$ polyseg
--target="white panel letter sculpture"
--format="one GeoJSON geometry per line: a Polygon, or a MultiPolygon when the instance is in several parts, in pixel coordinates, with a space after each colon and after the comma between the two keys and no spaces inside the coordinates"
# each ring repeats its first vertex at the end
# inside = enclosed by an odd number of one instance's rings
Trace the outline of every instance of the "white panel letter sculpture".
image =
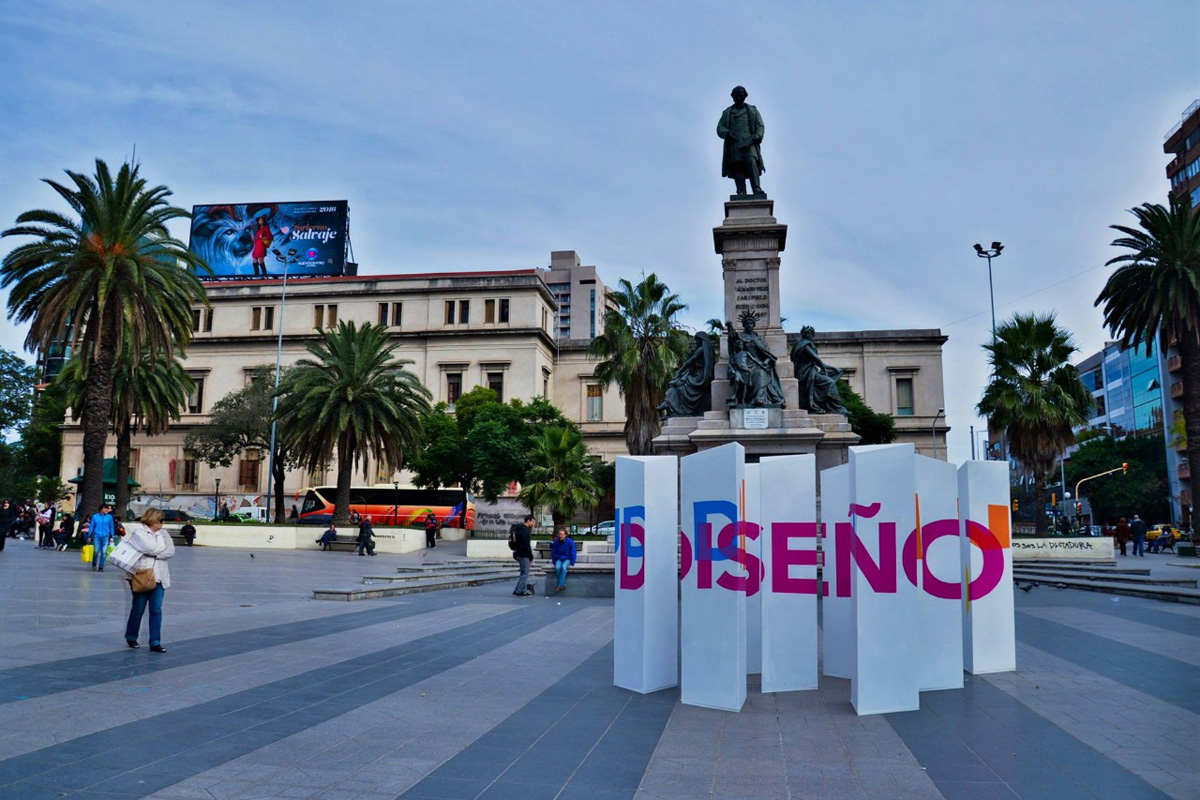
{"type": "Polygon", "coordinates": [[[959,468],[958,477],[960,515],[965,528],[961,541],[961,558],[970,583],[962,607],[964,658],[964,668],[973,674],[980,674],[1015,670],[1015,639],[1008,464],[1000,461],[968,461],[959,468]]]}
{"type": "Polygon", "coordinates": [[[762,604],[763,597],[760,585],[762,568],[762,534],[763,518],[760,513],[759,464],[745,464],[745,481],[741,504],[742,528],[743,535],[739,540],[739,546],[744,549],[747,581],[746,611],[747,623],[747,675],[760,674],[762,670],[763,629],[762,604]],[[753,569],[759,574],[750,574],[753,569]]]}
{"type": "Polygon", "coordinates": [[[820,589],[817,579],[817,542],[819,530],[816,520],[816,462],[813,454],[762,458],[758,467],[758,521],[761,527],[759,540],[765,574],[760,591],[753,597],[761,597],[761,652],[762,692],[791,691],[816,688],[818,684],[817,596],[820,589]]]}
{"type": "Polygon", "coordinates": [[[739,503],[744,477],[744,448],[736,442],[681,458],[682,597],[681,630],[681,701],[686,704],[739,712],[746,698],[746,581],[733,562],[745,554],[737,550],[739,503]]]}
{"type": "Polygon", "coordinates": [[[678,684],[678,593],[677,560],[678,525],[677,502],[677,459],[672,456],[620,457],[616,460],[616,487],[617,563],[614,572],[614,685],[641,693],[648,693],[678,684]]]}
{"type": "Polygon", "coordinates": [[[963,686],[961,603],[963,592],[963,571],[960,566],[959,533],[961,526],[958,518],[957,497],[958,470],[955,465],[923,456],[915,456],[918,524],[916,534],[905,543],[903,562],[908,581],[918,587],[920,660],[919,687],[921,691],[959,688],[963,686]]]}
{"type": "MultiPolygon", "coordinates": [[[[852,609],[856,654],[855,672],[851,680],[851,701],[859,715],[914,710],[919,708],[918,669],[918,614],[917,589],[907,581],[900,564],[900,553],[904,538],[915,528],[916,485],[913,473],[914,449],[912,444],[850,447],[851,486],[855,533],[847,537],[838,534],[837,548],[841,557],[849,551],[851,559],[852,609]]],[[[843,568],[838,583],[847,574],[843,568]]]]}

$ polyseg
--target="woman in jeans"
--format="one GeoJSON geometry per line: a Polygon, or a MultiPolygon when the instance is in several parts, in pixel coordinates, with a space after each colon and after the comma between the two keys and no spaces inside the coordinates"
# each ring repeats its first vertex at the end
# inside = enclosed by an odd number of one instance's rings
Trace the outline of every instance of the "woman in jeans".
{"type": "Polygon", "coordinates": [[[557,583],[556,592],[563,592],[566,588],[565,584],[568,568],[576,564],[576,548],[573,539],[568,536],[565,528],[559,528],[551,545],[551,559],[557,575],[557,583]]]}
{"type": "Polygon", "coordinates": [[[127,646],[135,649],[140,646],[137,640],[145,608],[149,605],[150,651],[157,653],[166,652],[161,642],[162,606],[165,589],[170,587],[170,573],[167,560],[174,556],[175,550],[171,537],[163,531],[163,513],[160,509],[150,508],[145,511],[141,518],[142,526],[129,534],[128,541],[132,547],[144,555],[134,565],[133,572],[153,568],[156,583],[154,588],[147,592],[132,592],[132,602],[125,635],[127,646]]]}

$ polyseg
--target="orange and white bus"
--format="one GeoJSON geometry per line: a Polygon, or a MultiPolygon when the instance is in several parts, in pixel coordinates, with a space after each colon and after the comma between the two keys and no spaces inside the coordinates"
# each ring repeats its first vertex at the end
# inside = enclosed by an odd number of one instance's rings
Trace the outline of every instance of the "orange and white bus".
{"type": "MultiPolygon", "coordinates": [[[[350,496],[350,510],[363,517],[369,517],[374,524],[423,528],[425,517],[432,512],[442,526],[473,530],[475,525],[475,508],[472,493],[459,489],[428,489],[381,485],[372,487],[352,486],[350,496]]],[[[307,488],[296,495],[297,499],[303,498],[299,513],[300,523],[327,524],[333,517],[336,493],[334,485],[307,488]]]]}

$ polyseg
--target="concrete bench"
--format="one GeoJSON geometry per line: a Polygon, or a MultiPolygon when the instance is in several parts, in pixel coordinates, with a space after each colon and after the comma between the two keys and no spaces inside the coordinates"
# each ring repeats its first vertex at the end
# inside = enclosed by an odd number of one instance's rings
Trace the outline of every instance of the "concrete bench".
{"type": "Polygon", "coordinates": [[[614,597],[614,565],[610,565],[578,563],[568,570],[565,592],[560,593],[556,592],[557,576],[552,564],[542,565],[531,570],[531,578],[540,567],[541,575],[539,579],[545,595],[549,596],[561,594],[582,597],[614,597]]]}

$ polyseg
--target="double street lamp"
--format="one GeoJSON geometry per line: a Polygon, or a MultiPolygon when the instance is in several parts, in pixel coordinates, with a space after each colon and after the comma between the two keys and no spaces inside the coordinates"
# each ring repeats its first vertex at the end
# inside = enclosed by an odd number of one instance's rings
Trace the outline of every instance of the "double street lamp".
{"type": "MultiPolygon", "coordinates": [[[[996,344],[996,325],[993,278],[992,271],[992,259],[999,256],[1004,248],[1001,242],[993,241],[990,248],[985,249],[979,243],[973,244],[977,257],[986,258],[988,263],[989,292],[991,312],[992,345],[996,344]]],[[[1000,431],[1004,460],[1008,459],[1006,432],[1000,431]]]]}

